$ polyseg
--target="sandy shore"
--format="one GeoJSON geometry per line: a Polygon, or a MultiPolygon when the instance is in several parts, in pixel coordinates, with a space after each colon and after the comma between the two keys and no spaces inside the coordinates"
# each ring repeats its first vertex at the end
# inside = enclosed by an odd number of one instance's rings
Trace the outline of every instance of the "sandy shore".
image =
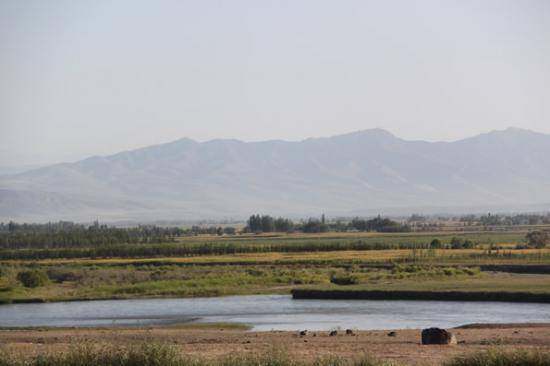
{"type": "Polygon", "coordinates": [[[526,325],[516,325],[512,324],[498,327],[487,325],[452,330],[457,336],[459,344],[454,346],[421,346],[420,341],[420,330],[397,330],[395,338],[388,336],[388,331],[356,331],[354,335],[346,335],[344,331],[339,331],[337,336],[329,336],[327,332],[310,332],[304,337],[295,332],[252,332],[236,329],[210,328],[164,327],[117,329],[64,329],[32,330],[0,330],[0,343],[21,351],[27,355],[68,349],[73,342],[107,342],[113,344],[139,343],[144,341],[165,342],[176,346],[185,354],[199,357],[214,358],[237,352],[268,352],[274,349],[283,350],[294,356],[304,359],[312,360],[318,357],[333,355],[348,357],[357,357],[366,353],[381,358],[390,359],[408,364],[436,365],[453,356],[469,352],[498,347],[509,349],[522,348],[550,348],[550,324],[526,325]]]}

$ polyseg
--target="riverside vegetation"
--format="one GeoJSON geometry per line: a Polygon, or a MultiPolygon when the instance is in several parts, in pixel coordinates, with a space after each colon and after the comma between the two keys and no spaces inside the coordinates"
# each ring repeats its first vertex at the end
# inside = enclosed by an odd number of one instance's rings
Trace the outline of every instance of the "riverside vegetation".
{"type": "MultiPolygon", "coordinates": [[[[182,355],[177,348],[166,344],[144,343],[144,344],[119,347],[97,344],[85,344],[74,347],[67,352],[43,354],[35,356],[22,355],[16,352],[0,348],[0,366],[147,366],[315,366],[397,366],[406,364],[393,361],[377,359],[367,355],[360,356],[353,358],[346,358],[333,356],[321,357],[312,362],[305,362],[291,357],[283,351],[278,350],[265,354],[238,354],[216,359],[204,359],[182,355]]],[[[547,351],[533,350],[504,351],[492,349],[487,351],[461,355],[444,362],[441,366],[550,366],[550,355],[547,351]]]]}
{"type": "MultiPolygon", "coordinates": [[[[545,235],[533,235],[534,230],[516,229],[512,226],[508,231],[476,231],[400,232],[394,228],[405,228],[386,219],[356,220],[340,227],[352,227],[353,232],[275,233],[251,234],[250,224],[261,225],[266,216],[253,216],[241,235],[222,228],[221,233],[196,235],[198,229],[161,228],[150,226],[122,229],[95,224],[88,227],[69,223],[39,225],[11,224],[0,226],[0,302],[54,301],[84,299],[105,299],[151,297],[190,297],[240,294],[289,293],[292,289],[306,287],[331,291],[338,289],[355,290],[482,291],[529,292],[542,294],[550,292],[550,277],[546,274],[550,265],[550,250],[529,241],[543,239],[545,235]],[[356,227],[366,230],[376,228],[390,232],[357,231],[356,227]]],[[[289,223],[286,219],[267,221],[268,228],[289,223]]],[[[323,219],[313,222],[331,227],[323,219]]]]}
{"type": "MultiPolygon", "coordinates": [[[[528,221],[537,225],[520,226],[525,221],[506,227],[482,227],[461,222],[458,227],[444,228],[423,222],[425,230],[413,231],[418,224],[410,223],[405,226],[389,225],[388,232],[350,230],[278,233],[274,232],[254,233],[250,229],[220,228],[158,228],[153,226],[121,229],[97,224],[86,226],[63,223],[43,225],[4,225],[0,227],[0,303],[20,302],[161,297],[187,297],[274,293],[290,294],[292,290],[311,289],[328,293],[335,291],[386,291],[492,293],[550,295],[550,249],[546,248],[546,224],[527,216],[528,221]]],[[[356,344],[354,338],[315,337],[307,345],[318,341],[319,359],[294,357],[293,353],[277,352],[264,353],[260,346],[275,336],[289,344],[306,341],[283,334],[269,334],[259,337],[252,350],[246,348],[245,336],[244,329],[226,339],[229,327],[218,325],[226,330],[198,330],[190,334],[182,328],[174,329],[174,337],[166,335],[166,329],[148,330],[145,344],[136,344],[137,333],[115,345],[104,344],[105,329],[88,330],[99,334],[88,343],[85,337],[73,337],[71,331],[44,329],[29,338],[13,330],[0,331],[6,345],[0,347],[0,366],[65,366],[120,365],[270,366],[405,365],[394,360],[376,359],[356,353],[333,356],[326,352],[328,345],[356,344]],[[245,346],[229,356],[210,356],[213,343],[224,349],[238,345],[245,346]],[[207,345],[200,355],[187,354],[182,347],[187,341],[194,349],[200,341],[207,345]]],[[[439,358],[448,366],[490,365],[507,366],[525,365],[542,366],[550,365],[550,357],[547,352],[532,349],[475,351],[486,343],[479,338],[472,349],[466,347],[464,355],[453,353],[439,358]]],[[[394,340],[383,334],[378,339],[364,333],[362,341],[374,348],[394,340]]],[[[400,351],[410,359],[414,338],[399,340],[400,351]]],[[[309,225],[310,230],[322,227],[323,219],[309,225]]],[[[372,228],[365,219],[354,224],[372,228]]],[[[514,344],[521,348],[527,338],[521,338],[514,344]]],[[[510,330],[508,338],[520,337],[510,330]]],[[[547,342],[544,335],[538,343],[547,342]]]]}

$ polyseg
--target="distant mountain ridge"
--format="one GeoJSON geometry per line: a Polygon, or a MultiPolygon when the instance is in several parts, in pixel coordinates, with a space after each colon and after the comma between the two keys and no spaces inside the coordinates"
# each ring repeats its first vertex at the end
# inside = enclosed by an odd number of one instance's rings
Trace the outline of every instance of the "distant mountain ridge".
{"type": "Polygon", "coordinates": [[[405,141],[384,130],[373,129],[325,138],[312,138],[297,142],[280,141],[244,142],[237,140],[214,140],[200,143],[186,138],[167,143],[102,157],[92,157],[73,163],[58,164],[13,175],[0,176],[0,220],[35,220],[39,221],[65,219],[78,220],[143,220],[243,217],[253,212],[303,216],[324,212],[330,215],[343,215],[406,211],[424,207],[438,208],[517,207],[550,203],[550,135],[514,128],[508,128],[453,142],[405,141]]]}

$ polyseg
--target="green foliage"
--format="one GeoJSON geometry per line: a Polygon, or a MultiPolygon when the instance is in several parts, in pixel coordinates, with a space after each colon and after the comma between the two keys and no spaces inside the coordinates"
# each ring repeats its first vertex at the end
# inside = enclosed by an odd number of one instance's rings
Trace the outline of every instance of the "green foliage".
{"type": "Polygon", "coordinates": [[[224,240],[208,242],[186,243],[147,244],[133,245],[106,245],[84,248],[72,247],[41,249],[28,249],[0,250],[0,259],[8,260],[13,259],[30,259],[34,260],[43,259],[74,258],[111,258],[115,257],[124,258],[171,257],[180,257],[204,255],[216,255],[250,253],[285,252],[313,252],[355,250],[378,250],[423,248],[427,246],[414,240],[395,238],[383,239],[378,238],[350,239],[328,238],[324,239],[312,239],[286,240],[282,239],[269,241],[258,240],[253,243],[245,241],[230,241],[224,240]]]}
{"type": "Polygon", "coordinates": [[[262,215],[256,214],[250,216],[247,222],[247,226],[246,231],[258,233],[263,232],[291,232],[295,230],[307,233],[320,233],[332,231],[338,232],[351,230],[362,231],[395,232],[406,232],[410,231],[410,227],[386,218],[378,217],[368,220],[356,217],[346,224],[339,221],[327,223],[324,214],[321,219],[315,218],[310,218],[306,221],[295,223],[291,220],[286,218],[275,218],[268,215],[262,215]]]}
{"type": "Polygon", "coordinates": [[[526,237],[529,246],[540,249],[546,247],[550,242],[550,235],[548,231],[532,231],[527,234],[526,237]]]}
{"type": "Polygon", "coordinates": [[[306,222],[304,222],[301,226],[301,230],[305,233],[321,233],[330,231],[328,225],[323,221],[325,220],[320,220],[315,218],[311,218],[306,222]]]}
{"type": "Polygon", "coordinates": [[[183,235],[184,231],[178,227],[164,228],[150,225],[127,228],[118,228],[96,223],[89,226],[62,221],[58,223],[38,224],[17,224],[12,222],[8,224],[0,223],[0,248],[7,249],[40,248],[78,247],[120,244],[137,244],[170,242],[176,237],[183,235]]]}
{"type": "Polygon", "coordinates": [[[330,278],[330,282],[337,285],[351,285],[358,284],[359,280],[357,276],[352,275],[348,274],[338,274],[334,273],[336,274],[332,274],[330,278]]]}
{"type": "Polygon", "coordinates": [[[457,237],[453,237],[451,240],[450,245],[451,245],[451,249],[471,249],[475,248],[475,244],[472,240],[468,239],[465,239],[457,237]]]}
{"type": "Polygon", "coordinates": [[[466,275],[471,276],[478,275],[480,272],[479,268],[446,267],[425,265],[396,265],[391,269],[392,278],[422,277],[431,277],[454,276],[466,275]]]}
{"type": "Polygon", "coordinates": [[[436,238],[431,241],[430,246],[431,249],[441,249],[443,246],[442,242],[438,239],[436,238]]]}
{"type": "Polygon", "coordinates": [[[17,274],[17,280],[21,282],[24,287],[32,288],[39,287],[45,285],[48,281],[48,276],[43,271],[34,269],[36,270],[30,270],[22,271],[17,274]]]}
{"type": "MultiPolygon", "coordinates": [[[[333,235],[317,237],[283,235],[271,236],[243,236],[239,237],[225,236],[205,239],[195,239],[194,237],[182,238],[175,242],[167,242],[159,243],[153,242],[76,245],[59,242],[51,246],[25,244],[21,249],[12,249],[0,246],[0,260],[24,259],[31,260],[68,258],[131,258],[176,257],[249,253],[285,252],[311,252],[357,250],[421,249],[430,249],[430,242],[435,238],[430,234],[425,235],[396,233],[367,236],[358,233],[357,237],[344,236],[339,237],[333,235]]],[[[456,236],[460,243],[459,247],[463,247],[465,242],[487,243],[492,240],[502,243],[516,243],[524,239],[524,233],[468,233],[456,236]]],[[[450,243],[451,235],[442,232],[436,237],[442,244],[445,249],[450,243]]]]}
{"type": "Polygon", "coordinates": [[[390,232],[406,232],[410,231],[410,227],[391,220],[387,218],[383,218],[379,216],[373,219],[367,220],[355,218],[350,222],[349,227],[359,231],[367,231],[390,232]]]}

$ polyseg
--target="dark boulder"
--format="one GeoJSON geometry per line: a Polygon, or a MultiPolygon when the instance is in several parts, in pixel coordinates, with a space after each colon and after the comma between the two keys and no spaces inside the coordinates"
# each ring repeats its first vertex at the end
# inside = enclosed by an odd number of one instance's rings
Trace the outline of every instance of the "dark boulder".
{"type": "Polygon", "coordinates": [[[398,334],[394,331],[390,331],[387,335],[389,337],[396,337],[397,335],[398,334]]]}
{"type": "Polygon", "coordinates": [[[428,328],[422,330],[421,336],[423,345],[432,344],[446,345],[453,344],[457,344],[456,337],[450,332],[444,329],[438,328],[428,328]]]}
{"type": "Polygon", "coordinates": [[[330,336],[337,336],[338,332],[335,330],[334,330],[330,332],[329,335],[330,336]]]}

